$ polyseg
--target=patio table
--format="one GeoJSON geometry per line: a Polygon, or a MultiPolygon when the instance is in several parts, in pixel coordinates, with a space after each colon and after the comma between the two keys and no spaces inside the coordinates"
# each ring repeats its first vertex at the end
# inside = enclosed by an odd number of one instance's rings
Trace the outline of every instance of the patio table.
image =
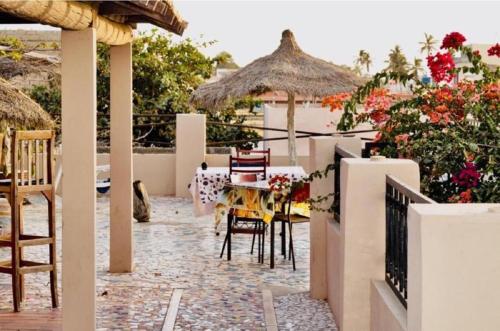
{"type": "MultiPolygon", "coordinates": [[[[200,167],[198,167],[189,187],[190,192],[193,198],[194,213],[196,217],[207,215],[213,213],[216,205],[225,185],[230,183],[229,167],[208,167],[205,171],[200,167]]],[[[298,166],[272,166],[266,168],[266,180],[270,179],[276,175],[285,176],[292,181],[298,181],[306,177],[307,175],[302,167],[298,166]]],[[[248,167],[248,169],[252,169],[252,167],[248,167]]],[[[265,178],[259,178],[262,180],[265,178]]],[[[217,229],[218,224],[216,224],[217,229]]]]}

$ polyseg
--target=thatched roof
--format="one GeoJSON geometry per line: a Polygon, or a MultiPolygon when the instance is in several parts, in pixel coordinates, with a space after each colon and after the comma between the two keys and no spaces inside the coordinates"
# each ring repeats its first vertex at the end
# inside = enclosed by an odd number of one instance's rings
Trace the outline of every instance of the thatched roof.
{"type": "Polygon", "coordinates": [[[0,121],[14,128],[35,129],[48,129],[53,127],[53,122],[48,113],[43,110],[36,102],[31,99],[20,90],[14,87],[5,80],[0,77],[0,121]]]}
{"type": "Polygon", "coordinates": [[[216,82],[202,85],[192,94],[191,101],[195,104],[203,107],[212,108],[219,107],[229,100],[238,98],[248,95],[258,95],[270,91],[283,91],[310,97],[320,97],[342,92],[347,92],[351,91],[363,83],[362,79],[346,69],[320,59],[311,56],[303,52],[298,45],[291,30],[285,30],[282,34],[281,45],[271,54],[258,59],[232,74],[216,82]]]}
{"type": "MultiPolygon", "coordinates": [[[[48,55],[32,51],[27,53],[23,54],[21,59],[15,60],[6,56],[0,58],[0,77],[12,82],[11,80],[16,77],[21,76],[37,75],[44,78],[42,79],[47,83],[51,80],[60,80],[60,59],[56,56],[48,55]]],[[[0,46],[0,50],[10,50],[9,47],[0,46]]]]}

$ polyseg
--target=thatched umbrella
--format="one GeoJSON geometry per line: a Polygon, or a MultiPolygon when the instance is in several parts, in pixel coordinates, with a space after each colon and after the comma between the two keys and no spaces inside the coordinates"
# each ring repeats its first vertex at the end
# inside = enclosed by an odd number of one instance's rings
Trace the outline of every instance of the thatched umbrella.
{"type": "Polygon", "coordinates": [[[39,105],[20,90],[15,87],[2,78],[0,78],[0,122],[4,125],[17,128],[32,129],[47,129],[52,128],[54,124],[49,114],[42,109],[39,105]]]}
{"type": "Polygon", "coordinates": [[[223,106],[226,102],[249,95],[259,95],[268,91],[283,91],[288,93],[288,104],[287,121],[290,164],[296,165],[296,155],[294,121],[295,103],[295,95],[315,97],[321,97],[342,92],[350,92],[357,86],[362,84],[363,80],[348,70],[341,67],[309,55],[303,52],[296,42],[293,33],[289,30],[285,30],[282,34],[281,45],[271,54],[258,59],[232,74],[216,82],[202,85],[192,94],[191,101],[196,105],[208,108],[217,108],[223,106]]]}
{"type": "Polygon", "coordinates": [[[10,156],[9,152],[10,148],[8,132],[8,127],[19,129],[53,129],[54,123],[48,113],[43,110],[39,105],[20,90],[16,88],[2,78],[0,78],[0,135],[5,135],[0,144],[3,144],[0,155],[1,159],[0,163],[0,167],[4,173],[8,173],[8,160],[10,156]]]}

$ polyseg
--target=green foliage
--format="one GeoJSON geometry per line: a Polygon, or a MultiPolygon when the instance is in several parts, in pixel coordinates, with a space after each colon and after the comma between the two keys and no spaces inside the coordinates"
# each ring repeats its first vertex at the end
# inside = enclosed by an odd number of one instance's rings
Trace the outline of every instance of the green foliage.
{"type": "Polygon", "coordinates": [[[408,62],[400,46],[398,45],[397,45],[390,51],[389,56],[389,61],[385,61],[389,64],[386,70],[387,71],[400,74],[406,74],[408,69],[408,62]]]}
{"type": "MultiPolygon", "coordinates": [[[[201,51],[215,42],[195,42],[190,39],[174,42],[171,35],[160,33],[155,29],[148,33],[142,33],[134,39],[133,48],[133,85],[134,89],[133,100],[135,114],[169,114],[184,113],[192,111],[188,101],[191,94],[204,80],[210,77],[217,62],[222,60],[205,56],[201,51]]],[[[97,97],[98,127],[103,128],[99,133],[98,137],[102,140],[109,140],[109,117],[102,115],[110,115],[110,68],[109,45],[98,44],[97,51],[97,97]]],[[[175,125],[161,125],[147,126],[152,121],[149,117],[135,119],[134,135],[139,143],[148,146],[155,142],[161,146],[175,143],[175,125]]],[[[44,87],[36,86],[30,93],[35,100],[52,115],[60,114],[60,86],[44,87]]],[[[255,133],[237,128],[221,128],[213,138],[228,137],[255,137],[255,133]]],[[[234,114],[220,117],[221,120],[235,121],[234,114]]],[[[255,104],[250,99],[240,102],[251,107],[255,104]]],[[[224,57],[228,60],[232,56],[228,54],[224,57]]],[[[172,121],[155,121],[155,123],[168,122],[172,121]]]]}
{"type": "Polygon", "coordinates": [[[387,84],[389,80],[397,80],[404,84],[411,82],[415,84],[412,97],[404,99],[396,99],[388,109],[378,110],[383,112],[388,119],[381,123],[371,122],[379,132],[381,142],[392,142],[396,147],[387,147],[382,153],[412,159],[419,163],[421,179],[421,190],[437,202],[500,202],[500,185],[498,176],[500,172],[500,148],[498,144],[500,140],[500,104],[499,100],[500,82],[500,68],[492,71],[481,60],[481,56],[468,47],[460,46],[458,50],[467,56],[472,65],[453,69],[453,73],[473,72],[483,77],[475,81],[462,83],[457,86],[450,86],[441,84],[423,85],[415,80],[415,73],[385,71],[375,75],[372,80],[360,87],[344,105],[344,113],[338,126],[338,130],[348,130],[365,121],[370,121],[370,109],[358,113],[358,106],[370,98],[373,92],[387,84]],[[477,177],[477,181],[471,178],[477,177]]]}
{"type": "Polygon", "coordinates": [[[56,125],[56,132],[59,136],[60,132],[61,115],[61,93],[59,88],[55,88],[52,86],[36,85],[28,92],[30,97],[41,106],[44,110],[48,112],[54,120],[56,125]]]}
{"type": "Polygon", "coordinates": [[[15,37],[4,37],[0,38],[0,46],[3,46],[7,48],[5,49],[0,50],[0,57],[8,57],[14,60],[19,61],[22,57],[26,47],[24,43],[17,38],[15,37]]]}
{"type": "Polygon", "coordinates": [[[231,54],[225,51],[224,51],[214,56],[214,60],[216,64],[216,69],[238,69],[239,67],[235,62],[231,54]]]}
{"type": "MultiPolygon", "coordinates": [[[[260,135],[256,131],[237,127],[232,127],[220,125],[208,124],[207,127],[207,143],[214,142],[236,141],[241,140],[245,141],[260,138],[260,135]]],[[[222,112],[210,113],[207,114],[207,121],[221,122],[239,125],[243,125],[245,122],[245,117],[237,116],[233,108],[222,112]]],[[[251,149],[257,146],[258,142],[242,142],[238,143],[231,143],[219,145],[217,146],[234,147],[238,147],[244,149],[251,149]]]]}
{"type": "Polygon", "coordinates": [[[61,96],[60,89],[55,88],[42,85],[37,85],[32,87],[30,91],[30,97],[35,101],[46,111],[53,117],[55,116],[59,116],[61,112],[61,96]]]}

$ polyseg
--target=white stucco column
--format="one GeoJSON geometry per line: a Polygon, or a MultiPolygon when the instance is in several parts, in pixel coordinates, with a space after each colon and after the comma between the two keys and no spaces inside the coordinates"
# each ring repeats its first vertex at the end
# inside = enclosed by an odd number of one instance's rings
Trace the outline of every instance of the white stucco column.
{"type": "Polygon", "coordinates": [[[500,234],[500,204],[413,204],[408,209],[408,331],[438,330],[443,331],[466,330],[500,330],[500,314],[498,310],[500,306],[500,256],[499,252],[500,234]]]}
{"type": "Polygon", "coordinates": [[[63,330],[84,331],[95,330],[96,324],[95,313],[96,279],[95,246],[96,234],[95,229],[96,217],[95,213],[96,203],[96,42],[95,29],[90,28],[80,31],[71,31],[63,30],[61,34],[62,54],[62,139],[63,147],[62,166],[63,170],[62,233],[62,256],[63,330]]]}
{"type": "Polygon", "coordinates": [[[176,171],[175,175],[176,181],[176,197],[190,197],[188,187],[195,173],[196,169],[205,160],[206,144],[206,117],[202,114],[178,114],[176,117],[176,171]]]}
{"type": "MultiPolygon", "coordinates": [[[[327,226],[331,215],[325,212],[311,211],[310,234],[310,292],[312,297],[318,299],[325,299],[328,297],[327,270],[327,226]]],[[[314,137],[309,139],[310,149],[310,163],[309,168],[311,172],[318,170],[324,171],[326,166],[334,162],[334,153],[336,145],[344,147],[350,151],[359,155],[361,152],[361,140],[357,138],[327,137],[314,137]]],[[[334,191],[334,173],[332,170],[326,178],[316,179],[311,183],[311,196],[314,197],[320,195],[324,196],[334,191]]],[[[322,204],[322,208],[328,209],[332,202],[332,198],[322,204]]]]}
{"type": "Polygon", "coordinates": [[[110,221],[110,272],[131,272],[133,268],[133,190],[132,186],[133,178],[133,154],[132,143],[133,139],[132,122],[133,111],[132,86],[132,44],[128,43],[123,45],[110,47],[110,92],[111,114],[111,150],[110,154],[111,176],[110,221]]]}
{"type": "Polygon", "coordinates": [[[331,304],[341,304],[333,309],[336,313],[336,320],[341,330],[346,331],[369,331],[371,314],[370,301],[371,281],[385,280],[386,210],[386,174],[392,175],[418,191],[420,186],[418,164],[411,160],[395,159],[385,159],[379,160],[355,158],[343,158],[341,162],[341,177],[340,188],[341,192],[340,219],[340,264],[337,272],[339,279],[332,283],[334,287],[332,292],[337,297],[332,300],[331,304]]]}

